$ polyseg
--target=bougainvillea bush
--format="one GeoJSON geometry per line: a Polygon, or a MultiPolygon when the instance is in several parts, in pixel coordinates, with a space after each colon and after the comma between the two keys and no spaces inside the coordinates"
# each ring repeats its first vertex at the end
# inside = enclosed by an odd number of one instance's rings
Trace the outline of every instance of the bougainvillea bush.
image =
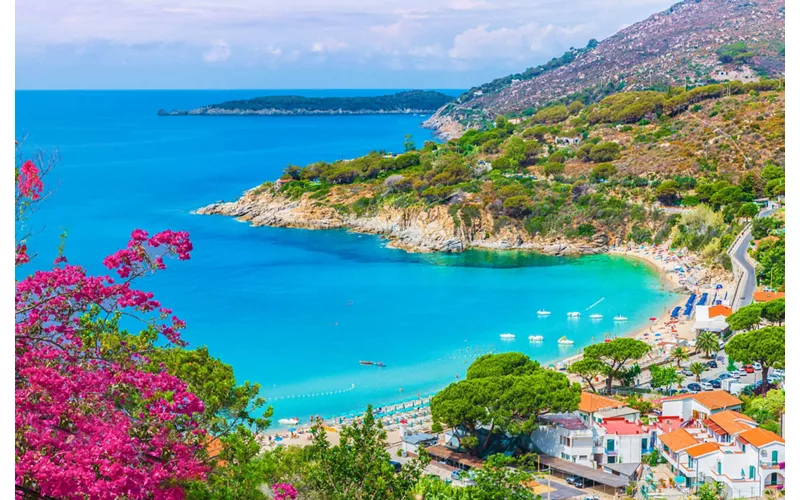
{"type": "MultiPolygon", "coordinates": [[[[152,235],[138,229],[133,232],[127,246],[103,260],[113,276],[90,276],[83,267],[71,264],[60,254],[50,270],[39,270],[16,282],[15,305],[15,467],[17,496],[72,498],[183,498],[182,482],[203,478],[208,471],[203,462],[203,443],[207,436],[197,423],[204,405],[181,380],[162,370],[143,369],[149,361],[142,346],[161,345],[181,346],[180,330],[186,325],[149,293],[134,286],[142,277],[165,268],[166,258],[189,259],[192,246],[187,233],[166,230],[152,235]],[[120,320],[140,322],[142,327],[139,336],[112,335],[103,328],[120,320]],[[148,341],[125,341],[129,338],[148,341]]],[[[22,213],[41,197],[43,186],[38,167],[30,160],[15,169],[17,213],[22,213]]],[[[20,267],[29,263],[26,241],[17,241],[15,264],[20,267]]]]}

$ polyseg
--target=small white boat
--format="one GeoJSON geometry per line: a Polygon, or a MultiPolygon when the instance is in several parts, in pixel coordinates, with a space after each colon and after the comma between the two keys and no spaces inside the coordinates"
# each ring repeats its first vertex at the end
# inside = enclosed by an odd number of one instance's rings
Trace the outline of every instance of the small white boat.
{"type": "Polygon", "coordinates": [[[567,337],[566,336],[562,336],[558,341],[558,344],[565,345],[570,345],[574,344],[574,341],[572,340],[567,339],[567,337]]]}
{"type": "Polygon", "coordinates": [[[628,319],[627,317],[620,315],[618,315],[614,317],[615,322],[616,321],[627,321],[628,319]]]}
{"type": "Polygon", "coordinates": [[[591,314],[589,317],[592,319],[602,319],[604,315],[596,313],[595,314],[591,314]]]}
{"type": "Polygon", "coordinates": [[[548,316],[552,313],[550,311],[544,310],[538,310],[537,313],[537,315],[542,316],[548,316]]]}
{"type": "Polygon", "coordinates": [[[279,419],[279,423],[283,425],[296,425],[299,423],[299,419],[295,418],[282,418],[284,419],[279,419]]]}
{"type": "Polygon", "coordinates": [[[515,335],[510,333],[502,333],[504,334],[500,334],[500,338],[508,340],[515,339],[515,335]]]}
{"type": "Polygon", "coordinates": [[[543,336],[541,335],[531,335],[528,337],[530,342],[539,342],[543,341],[543,336]]]}
{"type": "Polygon", "coordinates": [[[568,311],[567,316],[571,318],[576,318],[580,316],[580,312],[569,312],[568,311]]]}

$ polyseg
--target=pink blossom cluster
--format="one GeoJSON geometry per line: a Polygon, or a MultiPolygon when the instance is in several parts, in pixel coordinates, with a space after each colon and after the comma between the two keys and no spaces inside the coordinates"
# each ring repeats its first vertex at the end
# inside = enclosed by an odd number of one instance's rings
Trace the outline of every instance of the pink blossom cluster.
{"type": "Polygon", "coordinates": [[[292,500],[296,499],[298,495],[297,491],[293,485],[288,483],[279,483],[272,486],[272,488],[275,500],[286,500],[290,499],[292,500]]]}
{"type": "MultiPolygon", "coordinates": [[[[153,294],[132,288],[133,280],[163,268],[165,256],[187,259],[192,248],[187,233],[166,231],[150,236],[143,230],[134,231],[128,246],[105,259],[105,264],[125,279],[121,283],[108,276],[90,276],[82,267],[66,263],[66,259],[58,258],[52,270],[38,271],[16,283],[16,322],[15,326],[16,368],[15,397],[16,459],[15,474],[18,493],[31,492],[49,497],[91,499],[139,498],[172,499],[183,498],[182,481],[203,478],[207,470],[199,457],[205,432],[197,424],[204,405],[181,380],[165,372],[145,368],[148,354],[132,343],[107,344],[108,338],[88,320],[87,312],[95,310],[95,318],[112,320],[120,315],[133,316],[144,322],[146,330],[161,333],[172,345],[183,345],[178,332],[186,325],[153,298],[153,294]]],[[[23,244],[15,260],[26,254],[23,244]]]]}
{"type": "Polygon", "coordinates": [[[19,173],[17,181],[17,189],[22,196],[34,200],[38,200],[43,189],[43,183],[40,177],[40,171],[33,161],[27,159],[19,169],[19,173]]]}

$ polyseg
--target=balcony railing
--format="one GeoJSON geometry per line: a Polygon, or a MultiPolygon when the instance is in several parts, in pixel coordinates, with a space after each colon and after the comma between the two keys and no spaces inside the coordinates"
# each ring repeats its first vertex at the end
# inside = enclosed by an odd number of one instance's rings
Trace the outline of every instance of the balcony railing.
{"type": "Polygon", "coordinates": [[[759,464],[762,469],[766,469],[783,470],[785,469],[785,462],[784,462],[761,461],[759,464]]]}

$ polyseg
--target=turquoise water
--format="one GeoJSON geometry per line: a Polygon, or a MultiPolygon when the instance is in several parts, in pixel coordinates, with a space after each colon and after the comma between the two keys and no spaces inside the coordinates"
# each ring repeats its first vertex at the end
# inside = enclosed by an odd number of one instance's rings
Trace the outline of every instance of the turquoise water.
{"type": "MultiPolygon", "coordinates": [[[[516,350],[546,363],[577,353],[581,347],[603,338],[603,333],[623,334],[662,313],[671,300],[652,268],[617,257],[554,258],[523,253],[472,251],[457,255],[417,255],[387,248],[381,238],[338,231],[311,231],[271,228],[253,228],[229,218],[193,216],[189,211],[210,202],[237,197],[244,190],[279,175],[285,165],[353,157],[373,149],[400,150],[406,133],[411,133],[420,145],[431,133],[419,127],[421,116],[280,117],[156,117],[158,108],[185,109],[213,102],[264,94],[256,91],[16,92],[16,138],[27,137],[25,148],[60,149],[61,162],[47,184],[59,186],[30,222],[36,233],[30,242],[41,266],[53,261],[60,231],[67,231],[66,255],[94,272],[103,272],[101,258],[124,245],[131,230],[139,227],[152,231],[168,228],[190,231],[195,248],[191,261],[173,264],[143,285],[189,324],[184,336],[193,346],[208,345],[212,353],[233,365],[239,379],[260,383],[278,418],[316,414],[331,416],[435,391],[464,374],[476,353],[516,350]],[[359,365],[361,359],[385,362],[386,369],[359,365]],[[555,341],[564,334],[577,343],[561,348],[555,341]],[[530,344],[526,338],[533,333],[546,337],[542,344],[530,344]],[[630,317],[629,323],[615,325],[612,319],[618,313],[630,317]],[[516,341],[501,342],[500,333],[516,333],[516,341]],[[580,320],[566,320],[567,311],[582,311],[580,320]],[[606,315],[599,323],[587,318],[594,311],[606,315]],[[537,318],[539,307],[552,311],[551,317],[537,318]]],[[[343,91],[301,91],[306,95],[346,95],[343,91]]],[[[349,91],[347,95],[377,93],[383,91],[349,91]]]]}

